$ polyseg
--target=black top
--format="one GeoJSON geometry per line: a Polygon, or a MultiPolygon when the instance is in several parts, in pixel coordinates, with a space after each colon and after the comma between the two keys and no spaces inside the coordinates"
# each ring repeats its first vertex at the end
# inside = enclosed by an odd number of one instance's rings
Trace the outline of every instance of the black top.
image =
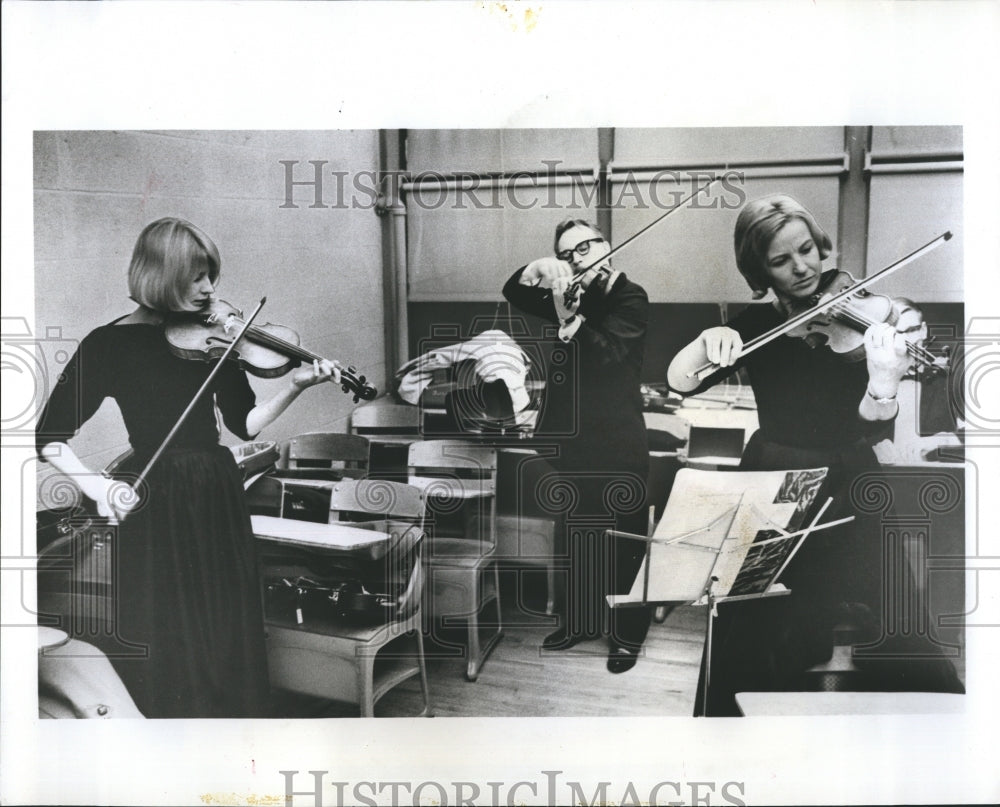
{"type": "MultiPolygon", "coordinates": [[[[769,441],[798,448],[822,450],[834,449],[860,442],[872,444],[886,436],[890,421],[865,421],[858,413],[858,407],[867,390],[868,376],[866,360],[849,361],[825,347],[812,347],[800,338],[783,335],[767,345],[739,359],[734,366],[712,375],[697,390],[708,388],[741,367],[746,367],[756,400],[761,437],[769,441]]],[[[783,324],[786,318],[771,304],[749,305],[726,325],[739,333],[744,343],[783,324]]]]}
{"type": "MultiPolygon", "coordinates": [[[[640,386],[640,377],[648,318],[648,298],[644,289],[620,274],[606,295],[593,288],[584,293],[579,311],[586,319],[568,343],[556,342],[547,370],[544,404],[536,430],[538,439],[558,444],[561,457],[552,463],[561,467],[577,467],[581,470],[602,469],[643,470],[649,462],[640,386]]],[[[519,284],[524,266],[508,280],[503,289],[504,297],[520,310],[558,324],[553,305],[551,290],[519,284]]]]}
{"type": "MultiPolygon", "coordinates": [[[[119,407],[133,448],[138,456],[151,455],[163,440],[211,371],[214,363],[178,358],[170,350],[161,325],[148,324],[112,324],[97,328],[85,337],[57,382],[38,422],[35,445],[39,450],[48,443],[69,440],[94,413],[106,397],[113,398],[119,407]]],[[[214,380],[211,392],[201,398],[171,443],[171,448],[204,448],[219,444],[219,430],[213,405],[217,402],[227,428],[242,439],[250,440],[246,430],[246,417],[255,404],[255,397],[244,372],[236,363],[227,361],[214,380]]]]}

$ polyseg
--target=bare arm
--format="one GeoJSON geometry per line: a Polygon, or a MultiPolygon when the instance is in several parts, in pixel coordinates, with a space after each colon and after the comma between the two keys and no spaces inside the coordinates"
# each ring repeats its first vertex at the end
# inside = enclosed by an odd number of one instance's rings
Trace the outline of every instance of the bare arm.
{"type": "Polygon", "coordinates": [[[95,502],[99,515],[115,523],[126,515],[136,503],[136,497],[130,493],[130,488],[126,483],[108,478],[86,466],[65,442],[50,442],[41,449],[40,455],[61,473],[75,482],[83,494],[95,502]]]}
{"type": "Polygon", "coordinates": [[[311,366],[300,368],[293,373],[287,383],[270,399],[257,405],[247,414],[246,428],[248,435],[255,436],[284,412],[293,401],[308,387],[327,381],[339,384],[341,379],[339,368],[336,364],[327,360],[313,362],[311,366]]]}
{"type": "Polygon", "coordinates": [[[694,340],[675,355],[667,370],[667,381],[670,388],[681,393],[688,393],[699,387],[703,380],[696,377],[693,372],[710,362],[721,368],[731,367],[740,356],[743,344],[739,332],[724,326],[720,326],[705,330],[694,340]]]}

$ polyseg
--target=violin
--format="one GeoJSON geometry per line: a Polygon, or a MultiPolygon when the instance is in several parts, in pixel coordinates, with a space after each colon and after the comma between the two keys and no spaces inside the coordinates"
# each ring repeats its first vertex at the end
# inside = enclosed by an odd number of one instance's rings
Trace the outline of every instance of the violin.
{"type": "MultiPolygon", "coordinates": [[[[863,334],[871,324],[886,322],[894,325],[899,313],[898,308],[890,298],[865,292],[867,287],[936,248],[952,238],[952,233],[947,231],[909,254],[863,280],[857,281],[847,272],[836,272],[831,281],[836,283],[835,291],[812,296],[808,303],[790,314],[786,322],[744,344],[740,355],[745,356],[785,334],[800,336],[814,345],[835,343],[842,348],[838,352],[850,354],[852,350],[862,351],[853,355],[859,358],[863,355],[863,334]],[[881,318],[875,315],[881,310],[881,318]]],[[[948,368],[948,357],[931,355],[908,330],[903,336],[907,343],[907,352],[913,358],[918,370],[934,374],[948,368]]],[[[703,379],[718,369],[718,365],[708,362],[693,371],[687,376],[703,379]]]]}
{"type": "MultiPolygon", "coordinates": [[[[298,333],[288,327],[270,323],[260,326],[251,324],[245,330],[243,342],[232,348],[239,331],[245,324],[242,311],[225,301],[213,299],[209,306],[196,312],[173,315],[165,325],[165,334],[172,353],[182,358],[208,361],[218,359],[227,353],[251,374],[264,378],[274,378],[285,374],[304,362],[323,361],[322,357],[300,346],[298,333]]],[[[357,376],[355,367],[340,368],[342,391],[354,394],[354,402],[374,399],[377,395],[376,388],[367,383],[364,375],[357,376]]]]}
{"type": "MultiPolygon", "coordinates": [[[[891,297],[862,290],[853,292],[835,305],[801,323],[787,332],[790,336],[804,339],[811,347],[825,346],[849,361],[858,361],[865,357],[863,335],[872,324],[885,323],[896,328],[902,306],[891,297]]],[[[947,357],[934,355],[920,343],[922,330],[917,322],[917,327],[898,332],[903,335],[907,351],[918,374],[937,374],[947,367],[947,357]]],[[[858,282],[850,273],[842,270],[832,273],[823,290],[789,311],[791,316],[806,312],[841,292],[855,288],[858,282]]]]}
{"type": "MultiPolygon", "coordinates": [[[[582,284],[590,269],[589,268],[578,273],[573,281],[569,285],[564,293],[564,304],[568,309],[577,302],[582,290],[582,284]]],[[[600,290],[605,287],[611,275],[611,269],[607,266],[602,266],[597,269],[595,274],[587,289],[594,288],[600,290]]]]}

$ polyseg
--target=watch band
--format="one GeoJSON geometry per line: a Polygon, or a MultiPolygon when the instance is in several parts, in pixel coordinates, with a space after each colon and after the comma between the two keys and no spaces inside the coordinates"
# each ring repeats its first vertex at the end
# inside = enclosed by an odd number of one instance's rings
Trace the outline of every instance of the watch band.
{"type": "Polygon", "coordinates": [[[866,390],[867,395],[878,404],[888,404],[896,401],[896,394],[886,397],[880,397],[873,394],[869,386],[866,390]]]}

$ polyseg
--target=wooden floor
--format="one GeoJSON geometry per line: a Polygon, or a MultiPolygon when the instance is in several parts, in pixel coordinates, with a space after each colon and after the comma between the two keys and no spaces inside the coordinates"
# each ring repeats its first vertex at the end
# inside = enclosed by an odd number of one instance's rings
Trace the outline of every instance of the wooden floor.
{"type": "MultiPolygon", "coordinates": [[[[542,638],[555,628],[555,619],[544,614],[544,576],[535,571],[504,571],[501,580],[504,634],[483,666],[477,682],[466,681],[462,647],[427,644],[427,666],[433,715],[445,717],[496,716],[536,717],[551,716],[692,716],[706,627],[706,609],[688,606],[675,608],[663,623],[653,622],[639,663],[625,674],[613,675],[606,670],[607,639],[585,642],[560,652],[541,651],[542,638]]],[[[358,707],[276,692],[273,709],[276,717],[342,717],[358,715],[358,707]]],[[[408,717],[418,715],[422,707],[419,683],[415,677],[388,692],[376,705],[376,717],[408,717]]]]}

